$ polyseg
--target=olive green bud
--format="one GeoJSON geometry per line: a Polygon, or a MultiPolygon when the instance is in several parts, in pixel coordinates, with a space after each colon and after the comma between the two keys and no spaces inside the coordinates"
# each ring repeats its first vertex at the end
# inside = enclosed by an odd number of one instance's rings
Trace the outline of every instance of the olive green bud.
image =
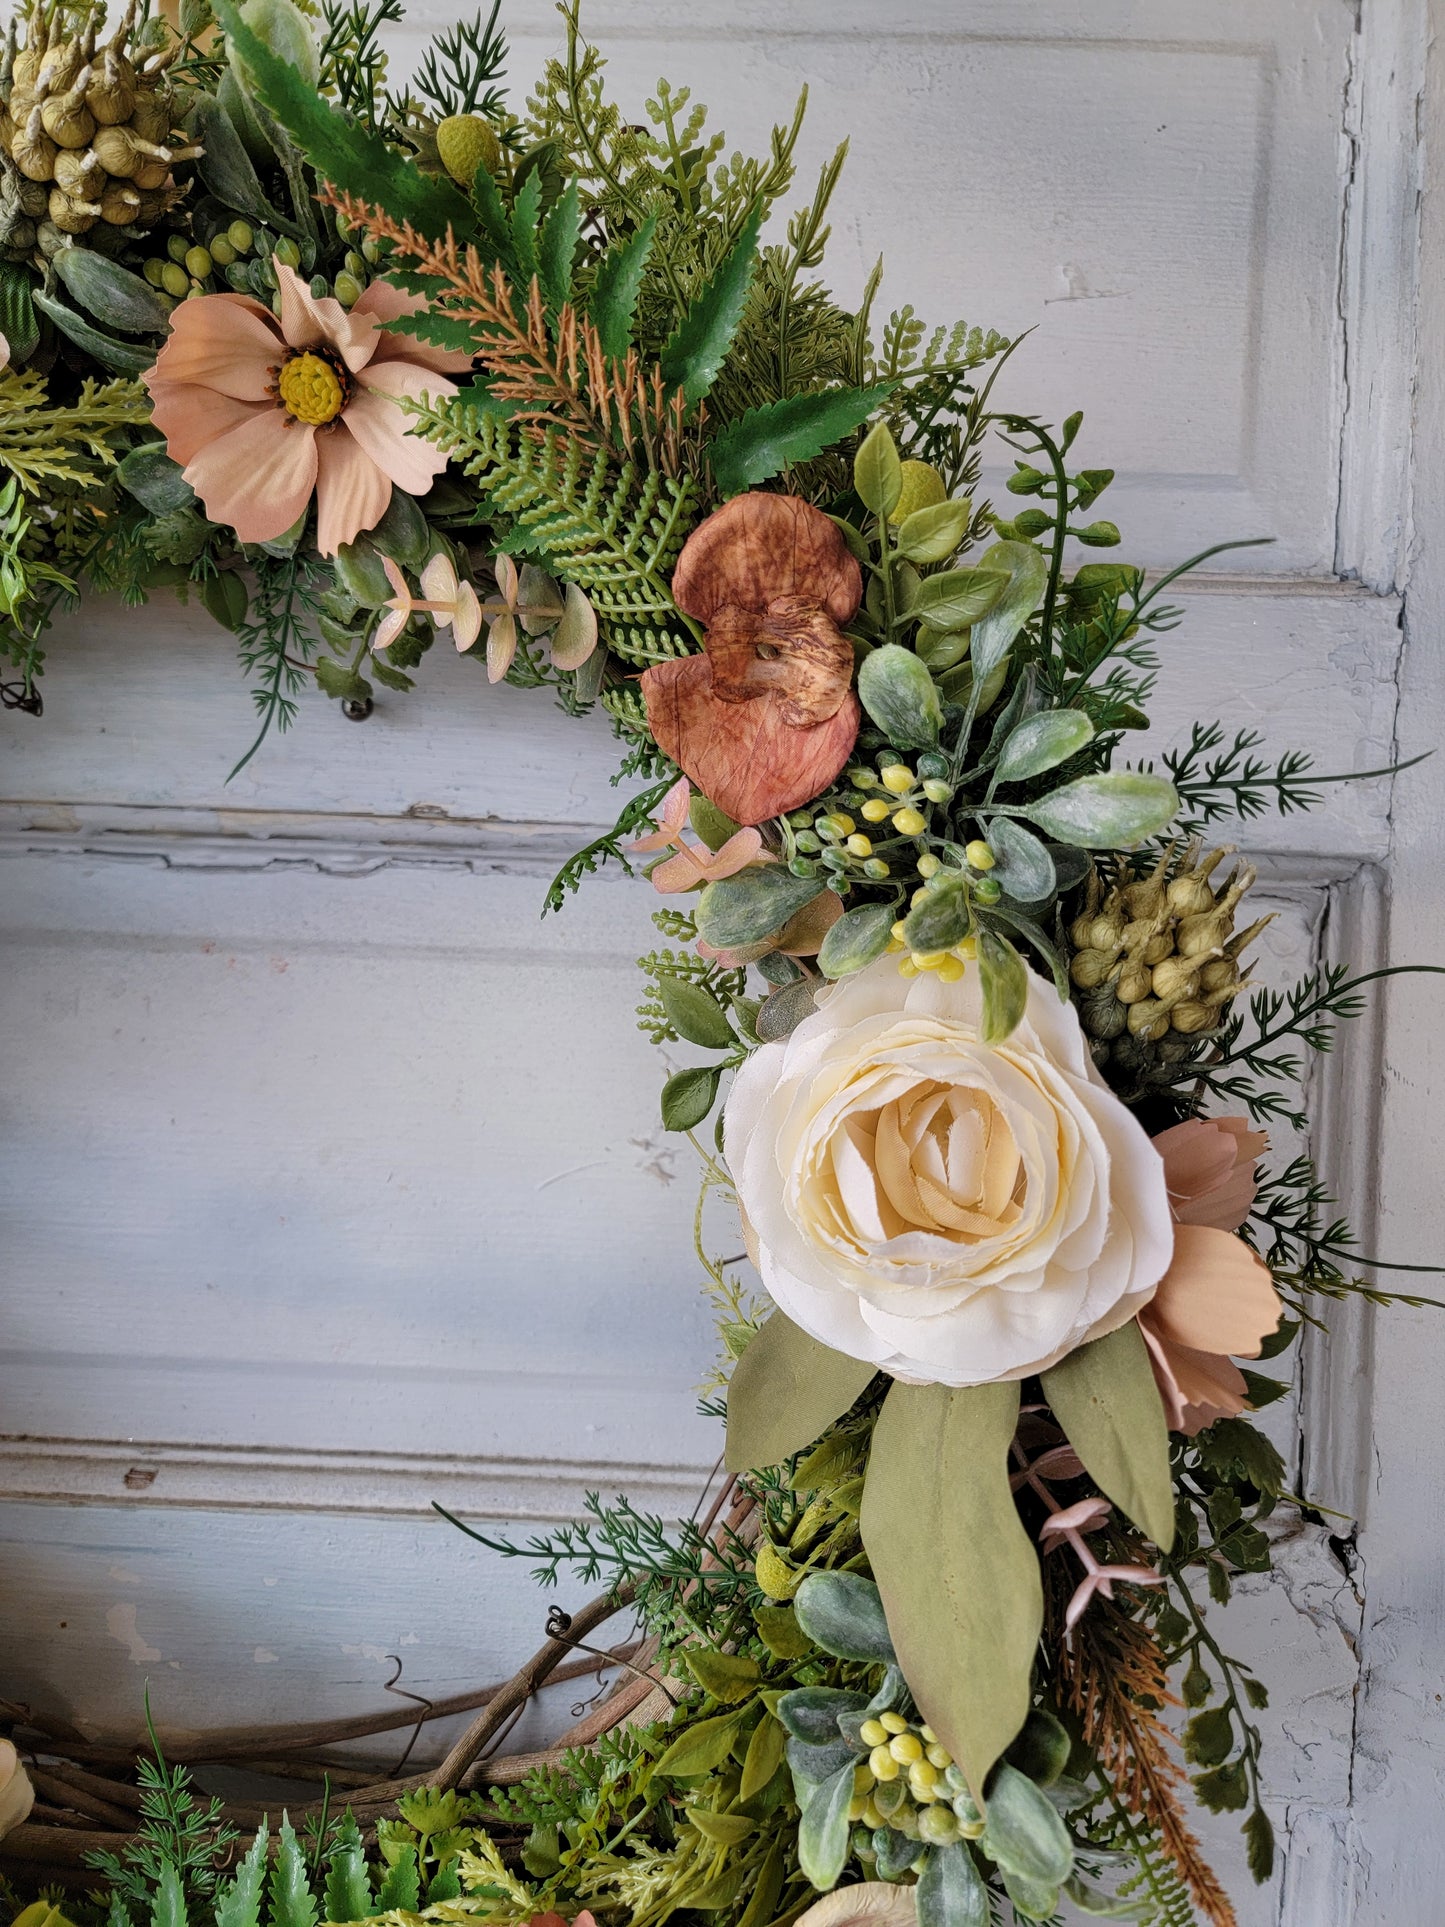
{"type": "Polygon", "coordinates": [[[380,260],[382,252],[382,243],[376,238],[368,235],[363,241],[361,250],[364,260],[367,264],[374,265],[380,260]]]}
{"type": "Polygon", "coordinates": [[[250,251],[254,242],[254,233],[250,225],[243,220],[237,219],[231,223],[226,232],[226,238],[238,256],[250,251]]]}
{"type": "Polygon", "coordinates": [[[189,279],[183,266],[174,260],[164,264],[161,285],[165,292],[179,299],[188,293],[190,285],[189,279]]]}
{"type": "Polygon", "coordinates": [[[167,250],[170,260],[177,264],[184,264],[190,244],[184,236],[179,234],[171,234],[167,239],[167,250]]]}
{"type": "Polygon", "coordinates": [[[145,262],[142,270],[144,277],[153,287],[160,288],[164,286],[164,276],[167,265],[166,261],[157,257],[152,257],[145,262]]]}
{"type": "Polygon", "coordinates": [[[347,252],[344,263],[346,271],[359,279],[365,276],[366,264],[364,257],[354,249],[347,252]]]}
{"type": "Polygon", "coordinates": [[[316,299],[327,298],[331,293],[331,288],[323,275],[318,274],[311,277],[309,284],[310,294],[316,299]]]}
{"type": "Polygon", "coordinates": [[[295,241],[288,237],[283,237],[274,244],[273,259],[279,265],[284,265],[295,271],[300,267],[301,257],[299,248],[295,241]]]}
{"type": "Polygon", "coordinates": [[[343,271],[336,276],[333,286],[334,295],[344,308],[350,309],[360,297],[363,290],[360,282],[354,274],[343,271]]]}
{"type": "Polygon", "coordinates": [[[974,893],[979,903],[989,905],[997,903],[1002,896],[1002,887],[996,879],[990,876],[983,876],[974,885],[974,893]]]}
{"type": "Polygon", "coordinates": [[[187,250],[183,263],[188,273],[197,281],[205,281],[213,271],[213,257],[206,247],[196,245],[187,250]]]}
{"type": "Polygon", "coordinates": [[[209,244],[210,253],[215,264],[223,269],[232,265],[237,260],[237,251],[225,234],[217,234],[209,244]]]}

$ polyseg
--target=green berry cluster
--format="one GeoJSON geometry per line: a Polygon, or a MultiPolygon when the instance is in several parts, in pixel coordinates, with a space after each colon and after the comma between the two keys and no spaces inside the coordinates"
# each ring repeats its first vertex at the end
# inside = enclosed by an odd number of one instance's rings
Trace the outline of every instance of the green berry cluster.
{"type": "Polygon", "coordinates": [[[317,247],[310,239],[300,244],[290,237],[276,238],[238,218],[202,243],[177,232],[167,239],[167,256],[147,259],[142,270],[151,285],[178,300],[203,296],[224,287],[265,300],[279,315],[278,264],[310,276],[310,290],[314,298],[333,297],[349,310],[359,299],[379,259],[382,245],[368,238],[345,254],[343,266],[331,279],[316,271],[317,247]]]}
{"type": "Polygon", "coordinates": [[[865,1858],[875,1857],[879,1845],[870,1837],[884,1828],[931,1846],[980,1837],[984,1824],[962,1772],[928,1725],[912,1725],[903,1715],[889,1711],[861,1722],[859,1741],[870,1750],[856,1769],[849,1819],[861,1827],[861,1836],[855,1839],[856,1850],[865,1858]]]}

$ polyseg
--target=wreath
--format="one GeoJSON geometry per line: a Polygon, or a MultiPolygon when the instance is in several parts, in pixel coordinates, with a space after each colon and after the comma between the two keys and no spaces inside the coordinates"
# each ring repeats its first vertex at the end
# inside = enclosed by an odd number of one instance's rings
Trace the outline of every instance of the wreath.
{"type": "Polygon", "coordinates": [[[662,1085],[662,1121],[697,1147],[705,1198],[736,1204],[751,1266],[703,1252],[726,1360],[706,1407],[727,1419],[726,1482],[706,1517],[676,1529],[619,1504],[524,1545],[464,1528],[498,1552],[604,1583],[429,1774],[380,1782],[337,1765],[325,1744],[411,1717],[194,1741],[177,1765],[158,1740],[138,1773],[17,1707],[0,1750],[0,1828],[12,1869],[101,1876],[108,1927],[430,1921],[939,1927],[1084,1914],[1168,1923],[1235,1918],[1191,1831],[1185,1797],[1241,1816],[1248,1872],[1266,1880],[1275,1848],[1259,1785],[1261,1681],[1219,1647],[1205,1610],[1272,1557],[1264,1522],[1286,1498],[1281,1457],[1250,1416],[1286,1390],[1268,1363],[1347,1292],[1382,1302],[1307,1158],[1269,1165],[1269,1127],[1305,1124],[1306,1067],[1375,976],[1325,968],[1283,993],[1251,982],[1253,866],[1213,839],[1224,822],[1311,806],[1332,776],[1209,720],[1156,766],[1128,756],[1149,707],[1171,584],[1226,543],[1157,578],[1104,555],[1121,537],[1095,510],[1112,471],[1075,465],[1079,414],[1056,428],[992,400],[1015,342],[979,327],[874,315],[878,271],[850,311],[818,279],[842,149],[787,223],[764,224],[792,187],[802,105],[761,157],[730,156],[685,91],[660,83],[639,127],[606,96],[602,59],[565,5],[566,43],[523,106],[508,104],[497,14],[441,32],[409,86],[392,92],[379,38],[400,0],[181,0],[176,16],[36,0],[1,76],[0,637],[13,669],[4,700],[39,715],[46,625],[87,586],[136,600],[168,587],[232,631],[255,686],[259,747],[311,683],[360,717],[441,642],[579,716],[604,710],[621,745],[619,818],[556,877],[550,910],[607,863],[641,872],[660,900],[639,1023],[655,1043],[700,1054],[662,1085]],[[580,1649],[622,1667],[618,1688],[547,1756],[492,1757],[510,1719],[580,1649]],[[291,1820],[196,1795],[186,1759],[277,1760],[329,1786],[291,1820]],[[1004,508],[978,493],[989,440],[1014,451],[1004,508]],[[595,1650],[587,1636],[624,1608],[640,1616],[636,1642],[595,1650]]]}

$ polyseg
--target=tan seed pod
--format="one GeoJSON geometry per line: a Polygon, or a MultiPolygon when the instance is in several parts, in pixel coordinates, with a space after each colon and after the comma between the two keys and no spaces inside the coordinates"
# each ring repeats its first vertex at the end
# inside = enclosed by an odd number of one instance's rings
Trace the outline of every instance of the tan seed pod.
{"type": "Polygon", "coordinates": [[[162,188],[170,178],[168,164],[159,162],[145,162],[138,167],[132,177],[133,183],[138,189],[151,190],[162,188]]]}
{"type": "Polygon", "coordinates": [[[1195,995],[1200,986],[1199,970],[1202,960],[1188,957],[1174,956],[1153,967],[1151,978],[1152,988],[1156,996],[1165,999],[1191,998],[1195,995]]]}
{"type": "Polygon", "coordinates": [[[1228,995],[1233,995],[1240,980],[1237,965],[1231,957],[1226,956],[1217,961],[1206,963],[1199,973],[1199,989],[1206,995],[1222,990],[1228,995]]]}
{"type": "Polygon", "coordinates": [[[42,219],[46,215],[48,204],[48,187],[46,183],[16,176],[19,193],[19,204],[22,212],[32,220],[42,219]]]}
{"type": "Polygon", "coordinates": [[[100,197],[101,219],[108,225],[119,227],[130,225],[138,220],[143,203],[141,194],[132,183],[110,179],[100,197]]]}
{"type": "Polygon", "coordinates": [[[32,88],[37,98],[52,95],[61,95],[68,91],[85,62],[80,43],[74,40],[53,42],[46,50],[41,60],[32,88]]]}
{"type": "Polygon", "coordinates": [[[44,49],[43,44],[32,44],[27,40],[27,45],[16,54],[12,70],[12,98],[15,91],[32,94],[38,80],[44,49]]]}
{"type": "Polygon", "coordinates": [[[53,94],[43,102],[40,112],[44,130],[61,148],[75,149],[85,147],[96,133],[96,122],[85,102],[85,86],[78,84],[64,94],[53,94]]]}
{"type": "Polygon", "coordinates": [[[1094,948],[1086,948],[1075,953],[1070,966],[1070,976],[1075,985],[1082,989],[1094,988],[1106,982],[1116,968],[1114,953],[1094,948]]]}
{"type": "Polygon", "coordinates": [[[135,179],[149,166],[159,165],[164,169],[170,167],[171,151],[137,134],[132,126],[111,126],[99,130],[91,143],[106,172],[115,178],[135,179]]]}
{"type": "Polygon", "coordinates": [[[174,101],[170,87],[165,84],[148,84],[143,80],[137,85],[133,107],[128,119],[129,128],[140,138],[160,143],[165,142],[170,132],[174,115],[174,101]]]}
{"type": "Polygon", "coordinates": [[[53,188],[49,200],[49,219],[62,233],[77,234],[88,232],[101,216],[100,204],[70,197],[57,188],[53,188]]]}
{"type": "Polygon", "coordinates": [[[1141,953],[1142,961],[1151,967],[1161,962],[1174,953],[1174,938],[1170,931],[1165,929],[1160,931],[1145,943],[1141,953]]]}
{"type": "Polygon", "coordinates": [[[1163,1036],[1170,1026],[1170,1006],[1163,999],[1147,998],[1129,1006],[1127,1024],[1130,1034],[1145,1041],[1154,1041],[1163,1036]]]}
{"type": "Polygon", "coordinates": [[[58,150],[56,144],[44,133],[41,110],[38,106],[33,108],[24,128],[17,132],[11,151],[14,164],[22,175],[35,182],[50,182],[53,178],[54,163],[58,150]]]}
{"type": "Polygon", "coordinates": [[[1104,912],[1093,919],[1088,947],[1101,950],[1117,949],[1123,938],[1124,922],[1120,915],[1106,906],[1104,912]]]}
{"type": "Polygon", "coordinates": [[[1153,870],[1146,877],[1135,879],[1123,887],[1122,894],[1124,907],[1132,920],[1152,920],[1160,916],[1166,905],[1165,873],[1174,853],[1175,845],[1171,844],[1161,854],[1153,870]]]}
{"type": "Polygon", "coordinates": [[[1276,913],[1270,913],[1258,919],[1244,930],[1231,938],[1226,946],[1226,954],[1232,958],[1238,958],[1242,953],[1262,932],[1275,919],[1276,913]]]}
{"type": "Polygon", "coordinates": [[[1185,918],[1179,925],[1175,934],[1176,948],[1181,955],[1197,957],[1222,949],[1232,932],[1233,922],[1232,911],[1221,906],[1206,914],[1185,918]]]}
{"type": "Polygon", "coordinates": [[[136,82],[134,70],[129,60],[112,46],[107,48],[98,71],[94,74],[86,91],[86,104],[99,126],[122,124],[130,120],[136,103],[136,82]]]}
{"type": "Polygon", "coordinates": [[[1106,1039],[1118,1036],[1126,1027],[1127,1015],[1125,1007],[1107,983],[1081,993],[1077,1001],[1082,1025],[1087,1034],[1096,1039],[1106,1039]]]}
{"type": "Polygon", "coordinates": [[[1147,965],[1130,962],[1121,973],[1116,986],[1116,994],[1119,1001],[1126,1005],[1135,1004],[1153,995],[1152,972],[1147,965]]]}
{"type": "Polygon", "coordinates": [[[53,178],[57,187],[72,197],[88,198],[92,193],[99,190],[106,177],[94,152],[89,149],[77,150],[61,149],[56,156],[53,178]]]}
{"type": "Polygon", "coordinates": [[[1078,916],[1070,926],[1070,940],[1075,951],[1090,948],[1094,917],[1093,911],[1087,910],[1078,916]]]}

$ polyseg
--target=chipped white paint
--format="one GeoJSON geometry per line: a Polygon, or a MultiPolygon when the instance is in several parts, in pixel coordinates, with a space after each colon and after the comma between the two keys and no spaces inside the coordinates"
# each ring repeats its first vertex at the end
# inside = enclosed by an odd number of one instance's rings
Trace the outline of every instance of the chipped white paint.
{"type": "MultiPolygon", "coordinates": [[[[163,1723],[190,1726],[377,1707],[399,1656],[406,1689],[442,1696],[497,1678],[537,1643],[546,1608],[521,1563],[499,1563],[440,1523],[428,1502],[513,1523],[569,1517],[596,1485],[672,1514],[689,1509],[718,1447],[691,1394],[711,1350],[689,1242],[691,1154],[656,1126],[656,1058],[632,1027],[633,955],[653,942],[645,890],[601,878],[558,920],[536,921],[545,877],[616,805],[609,737],[437,650],[412,698],[387,697],[362,729],[318,699],[228,787],[251,712],[226,639],[199,615],[159,602],[142,613],[90,606],[54,639],[44,722],[0,716],[0,1250],[0,1638],[6,1686],[99,1732],[135,1734],[144,1677],[163,1723]]],[[[725,1],[681,15],[672,0],[589,0],[624,100],[639,108],[660,72],[695,82],[736,144],[755,146],[804,78],[813,94],[801,179],[851,135],[830,263],[845,296],[887,244],[886,298],[1034,333],[1006,398],[1055,417],[1086,407],[1080,458],[1121,470],[1107,503],[1137,559],[1162,567],[1210,539],[1271,534],[1186,595],[1187,623],[1164,647],[1155,747],[1220,711],[1334,770],[1373,768],[1439,737],[1445,438],[1442,177],[1419,129],[1445,126],[1445,79],[1422,111],[1427,0],[1090,0],[725,1]],[[1415,559],[1407,574],[1417,283],[1422,328],[1415,559]]],[[[1242,1584],[1221,1628],[1271,1685],[1266,1768],[1285,1858],[1269,1890],[1232,1881],[1243,1927],[1431,1926],[1439,1916],[1443,1505],[1434,1479],[1445,1330],[1424,1313],[1374,1319],[1346,1306],[1303,1345],[1298,1394],[1266,1415],[1301,1491],[1341,1517],[1280,1525],[1276,1576],[1242,1584]]],[[[1441,944],[1441,780],[1431,773],[1331,790],[1318,813],[1248,826],[1278,920],[1263,951],[1278,984],[1319,958],[1433,957],[1441,944]]],[[[1428,1262],[1442,1249],[1433,1091],[1445,1089],[1436,999],[1406,979],[1390,992],[1388,1030],[1355,1025],[1313,1082],[1322,1149],[1369,1247],[1428,1262]]],[[[512,0],[517,72],[531,72],[557,31],[549,0],[512,0]]],[[[453,0],[424,0],[395,44],[404,61],[453,0]]],[[[1234,1819],[1203,1823],[1221,1867],[1240,1865],[1234,1819]]]]}

